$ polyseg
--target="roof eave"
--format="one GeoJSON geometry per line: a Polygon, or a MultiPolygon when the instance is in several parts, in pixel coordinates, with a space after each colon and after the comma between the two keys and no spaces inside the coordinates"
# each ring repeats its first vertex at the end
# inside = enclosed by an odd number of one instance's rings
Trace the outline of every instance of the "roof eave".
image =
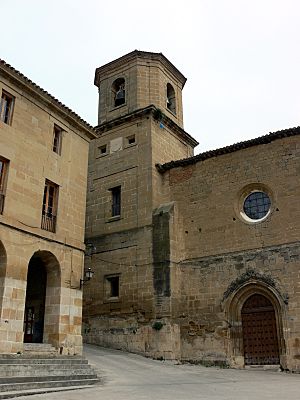
{"type": "Polygon", "coordinates": [[[296,127],[290,128],[274,132],[270,132],[269,134],[227,146],[213,150],[198,154],[198,155],[184,159],[171,161],[167,163],[163,164],[156,164],[157,169],[161,174],[171,169],[178,167],[186,167],[184,166],[195,164],[201,161],[204,161],[211,158],[216,157],[223,155],[228,154],[244,149],[259,145],[266,144],[270,143],[276,140],[284,138],[293,136],[300,135],[300,126],[296,127]]]}
{"type": "Polygon", "coordinates": [[[5,60],[0,59],[0,68],[3,74],[8,78],[15,82],[24,89],[37,97],[49,107],[54,109],[57,113],[62,115],[64,119],[65,119],[74,126],[84,131],[85,135],[91,140],[97,137],[93,127],[85,121],[78,115],[45,90],[33,82],[28,78],[9,64],[4,61],[5,60]]]}

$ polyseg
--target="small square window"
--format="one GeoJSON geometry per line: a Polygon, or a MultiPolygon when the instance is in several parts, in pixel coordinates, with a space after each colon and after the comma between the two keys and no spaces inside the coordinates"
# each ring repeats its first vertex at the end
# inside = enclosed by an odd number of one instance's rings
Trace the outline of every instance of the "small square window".
{"type": "Polygon", "coordinates": [[[97,148],[99,149],[99,154],[102,155],[107,154],[107,145],[105,145],[107,144],[103,145],[97,148]]]}
{"type": "Polygon", "coordinates": [[[136,140],[135,135],[132,135],[126,138],[127,142],[127,145],[132,145],[136,143],[136,140]]]}
{"type": "Polygon", "coordinates": [[[2,93],[0,105],[0,120],[9,125],[11,125],[15,97],[10,94],[7,92],[3,90],[2,93]]]}
{"type": "Polygon", "coordinates": [[[54,125],[53,136],[53,151],[58,154],[61,155],[62,139],[62,134],[63,130],[59,127],[56,125],[54,125]]]}
{"type": "Polygon", "coordinates": [[[120,279],[119,275],[114,275],[116,276],[110,276],[106,277],[106,293],[108,298],[117,298],[119,297],[120,287],[120,279]]]}

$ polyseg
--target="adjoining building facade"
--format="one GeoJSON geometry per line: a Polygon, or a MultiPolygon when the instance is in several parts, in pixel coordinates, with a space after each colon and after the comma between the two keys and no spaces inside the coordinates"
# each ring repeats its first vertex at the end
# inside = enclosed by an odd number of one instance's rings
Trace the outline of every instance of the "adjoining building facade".
{"type": "Polygon", "coordinates": [[[94,270],[95,276],[84,288],[84,337],[86,341],[140,353],[151,357],[177,359],[242,367],[246,365],[273,364],[292,370],[300,370],[300,275],[300,206],[299,202],[300,128],[289,129],[220,149],[193,156],[193,149],[198,143],[184,131],[181,93],[186,79],[162,54],[134,51],[96,70],[95,84],[99,89],[99,124],[96,128],[98,136],[90,145],[86,232],[86,238],[90,251],[85,264],[94,270]]]}
{"type": "Polygon", "coordinates": [[[80,286],[83,270],[85,209],[88,154],[89,141],[95,137],[93,128],[72,111],[2,60],[0,66],[0,262],[0,353],[11,353],[22,352],[24,343],[45,343],[53,345],[60,354],[80,354],[82,350],[81,324],[82,318],[82,293],[80,286]]]}

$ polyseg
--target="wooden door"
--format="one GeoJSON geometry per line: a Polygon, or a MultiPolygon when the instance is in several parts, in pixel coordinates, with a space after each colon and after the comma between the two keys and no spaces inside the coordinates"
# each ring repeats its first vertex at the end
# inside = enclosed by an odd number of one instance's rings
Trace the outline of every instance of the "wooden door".
{"type": "Polygon", "coordinates": [[[32,343],[34,324],[34,308],[32,307],[26,307],[25,309],[24,328],[24,342],[27,343],[32,343]]]}
{"type": "Polygon", "coordinates": [[[275,313],[274,308],[271,302],[264,296],[256,294],[248,298],[244,304],[242,310],[242,324],[245,365],[274,365],[279,364],[279,351],[275,313]]]}

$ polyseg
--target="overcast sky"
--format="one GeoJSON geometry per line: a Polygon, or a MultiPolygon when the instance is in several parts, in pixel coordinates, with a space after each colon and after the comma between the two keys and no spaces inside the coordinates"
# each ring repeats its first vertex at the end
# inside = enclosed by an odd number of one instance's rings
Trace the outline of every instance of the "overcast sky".
{"type": "Polygon", "coordinates": [[[200,142],[196,153],[255,137],[274,131],[300,125],[300,0],[157,0],[148,1],[138,0],[49,0],[0,0],[1,28],[0,57],[45,89],[93,125],[97,125],[97,88],[93,85],[94,69],[135,49],[162,53],[188,78],[183,93],[185,130],[200,142]]]}

